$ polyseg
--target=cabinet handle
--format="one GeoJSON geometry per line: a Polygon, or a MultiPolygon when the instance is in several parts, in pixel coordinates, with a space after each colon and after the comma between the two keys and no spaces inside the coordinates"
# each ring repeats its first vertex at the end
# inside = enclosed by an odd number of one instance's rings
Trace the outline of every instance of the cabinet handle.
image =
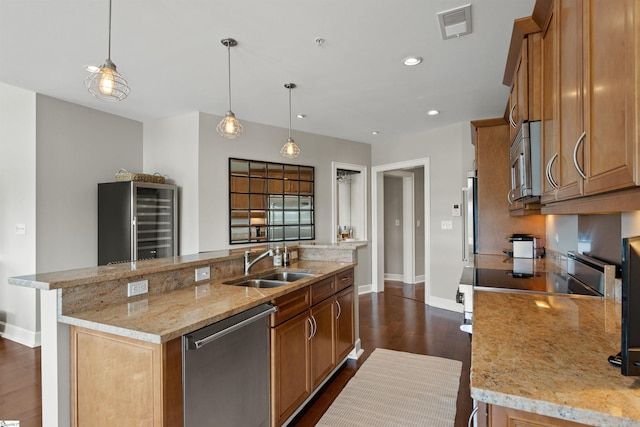
{"type": "Polygon", "coordinates": [[[338,313],[336,317],[336,319],[339,319],[341,315],[341,306],[338,300],[336,300],[336,304],[338,308],[338,313]]]}
{"type": "Polygon", "coordinates": [[[469,418],[468,423],[468,427],[471,427],[473,424],[474,426],[474,419],[476,416],[478,412],[478,406],[475,406],[472,411],[469,418]]]}
{"type": "Polygon", "coordinates": [[[584,139],[586,135],[586,131],[582,133],[582,134],[577,141],[574,147],[573,155],[573,159],[574,165],[576,169],[582,178],[586,181],[587,177],[579,166],[577,156],[578,149],[581,143],[584,139]]]}
{"type": "Polygon", "coordinates": [[[317,326],[317,321],[313,315],[312,318],[314,323],[314,327],[313,336],[314,338],[317,332],[318,327],[317,326]]]}
{"type": "Polygon", "coordinates": [[[513,113],[516,107],[517,107],[517,103],[512,106],[512,107],[509,114],[509,120],[510,124],[514,129],[517,128],[517,124],[514,120],[513,117],[513,113]]]}
{"type": "Polygon", "coordinates": [[[512,197],[513,191],[514,190],[509,190],[507,194],[507,198],[509,205],[512,205],[513,203],[512,197]]]}
{"type": "Polygon", "coordinates": [[[547,164],[546,169],[546,174],[547,180],[551,187],[557,190],[559,187],[552,175],[552,166],[554,162],[558,157],[558,153],[555,153],[552,157],[547,164]]]}
{"type": "Polygon", "coordinates": [[[311,317],[308,317],[307,320],[308,321],[310,326],[310,330],[308,339],[309,341],[313,338],[314,332],[313,321],[312,323],[311,317]]]}

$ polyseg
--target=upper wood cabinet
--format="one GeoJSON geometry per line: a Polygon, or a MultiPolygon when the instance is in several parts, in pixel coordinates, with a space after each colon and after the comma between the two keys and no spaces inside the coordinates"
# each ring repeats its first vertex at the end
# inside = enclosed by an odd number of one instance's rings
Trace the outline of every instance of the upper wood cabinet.
{"type": "Polygon", "coordinates": [[[543,161],[547,178],[543,200],[548,202],[565,200],[638,186],[638,102],[639,97],[638,60],[635,51],[640,44],[638,35],[640,11],[637,0],[555,0],[550,13],[551,17],[543,43],[543,62],[551,62],[550,68],[545,67],[543,82],[543,116],[548,126],[543,125],[543,161]],[[554,69],[557,80],[551,82],[554,69]]]}
{"type": "Polygon", "coordinates": [[[503,83],[510,87],[510,93],[507,120],[509,124],[510,135],[509,140],[513,141],[523,123],[529,121],[536,121],[541,119],[541,38],[539,27],[529,18],[523,18],[515,21],[512,38],[512,46],[510,52],[516,59],[509,58],[505,72],[503,83]]]}

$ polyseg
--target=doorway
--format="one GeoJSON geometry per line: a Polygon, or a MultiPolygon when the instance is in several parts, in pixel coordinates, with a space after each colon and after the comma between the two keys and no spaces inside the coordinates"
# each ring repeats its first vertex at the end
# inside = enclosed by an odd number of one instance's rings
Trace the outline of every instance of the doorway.
{"type": "MultiPolygon", "coordinates": [[[[423,205],[424,219],[421,227],[416,227],[417,233],[424,233],[424,282],[425,304],[429,304],[430,286],[430,239],[429,226],[430,222],[429,157],[394,163],[372,167],[372,179],[371,183],[372,189],[372,276],[372,291],[377,292],[384,292],[384,250],[385,246],[384,235],[384,206],[385,202],[384,189],[384,174],[393,171],[403,171],[414,168],[423,168],[423,205]]],[[[418,224],[413,220],[411,220],[412,227],[418,224]]]]}

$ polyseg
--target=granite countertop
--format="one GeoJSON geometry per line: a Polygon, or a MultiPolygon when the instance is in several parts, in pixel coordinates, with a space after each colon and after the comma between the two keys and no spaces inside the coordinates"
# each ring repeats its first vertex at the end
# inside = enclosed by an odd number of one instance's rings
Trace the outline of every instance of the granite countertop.
{"type": "Polygon", "coordinates": [[[231,281],[245,276],[236,276],[214,281],[202,281],[183,288],[158,294],[143,295],[131,298],[124,302],[111,304],[104,307],[59,316],[59,321],[65,323],[154,343],[163,343],[210,324],[274,299],[293,291],[309,285],[310,283],[353,267],[356,263],[327,262],[323,261],[294,261],[287,271],[301,271],[314,272],[313,276],[275,288],[255,288],[226,285],[222,282],[231,281]]]}
{"type": "Polygon", "coordinates": [[[620,351],[620,337],[621,305],[615,301],[587,298],[573,298],[569,296],[495,292],[477,289],[474,296],[474,311],[471,377],[471,394],[474,399],[488,403],[591,425],[640,426],[640,378],[621,376],[620,369],[609,364],[606,358],[620,351]]]}

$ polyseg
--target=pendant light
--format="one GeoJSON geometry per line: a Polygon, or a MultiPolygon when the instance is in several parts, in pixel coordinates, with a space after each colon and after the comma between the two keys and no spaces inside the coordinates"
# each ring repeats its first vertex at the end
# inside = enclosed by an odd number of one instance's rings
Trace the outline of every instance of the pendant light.
{"type": "Polygon", "coordinates": [[[112,2],[109,0],[108,55],[107,59],[97,67],[91,66],[86,68],[90,73],[85,79],[84,83],[90,93],[96,98],[107,101],[116,102],[123,100],[129,95],[130,89],[125,79],[117,72],[116,65],[112,62],[110,57],[111,45],[111,18],[112,2]]]}
{"type": "Polygon", "coordinates": [[[289,90],[289,133],[287,142],[283,146],[280,151],[282,156],[288,158],[294,158],[298,157],[300,153],[300,149],[291,137],[291,90],[297,87],[294,83],[288,83],[283,86],[289,90]]]}
{"type": "Polygon", "coordinates": [[[229,108],[224,119],[219,123],[216,129],[219,135],[229,139],[234,139],[242,134],[243,130],[243,127],[237,119],[231,109],[231,82],[230,59],[230,48],[237,45],[237,41],[231,38],[227,38],[220,41],[222,44],[227,47],[228,51],[228,92],[229,108]]]}

